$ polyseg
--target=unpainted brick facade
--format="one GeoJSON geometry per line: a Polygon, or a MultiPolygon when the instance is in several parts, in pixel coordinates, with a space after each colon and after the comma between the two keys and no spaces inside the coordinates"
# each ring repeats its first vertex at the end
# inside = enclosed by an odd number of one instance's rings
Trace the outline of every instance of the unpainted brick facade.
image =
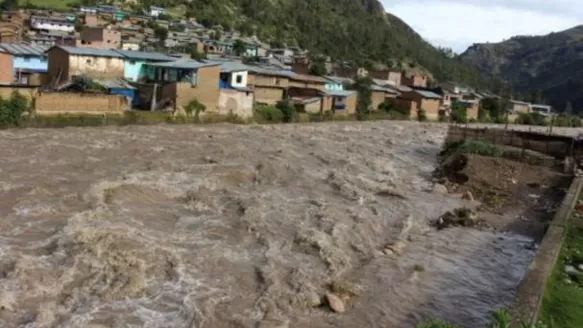
{"type": "Polygon", "coordinates": [[[197,81],[196,86],[193,86],[189,83],[176,83],[176,105],[179,107],[184,107],[191,101],[195,99],[205,105],[207,110],[213,111],[218,109],[219,96],[220,92],[219,86],[220,68],[219,64],[218,66],[204,67],[199,68],[197,72],[197,81]]]}
{"type": "Polygon", "coordinates": [[[5,84],[12,84],[14,79],[13,74],[13,59],[11,54],[5,53],[0,53],[0,83],[5,84]]]}
{"type": "Polygon", "coordinates": [[[114,113],[122,113],[128,106],[126,99],[118,95],[97,94],[77,93],[40,93],[35,100],[35,111],[37,114],[44,115],[68,113],[75,114],[91,114],[114,113]]]}
{"type": "Polygon", "coordinates": [[[86,56],[72,55],[60,48],[54,46],[48,53],[48,72],[51,77],[59,82],[67,81],[76,75],[85,75],[94,78],[99,78],[103,79],[112,78],[118,78],[124,76],[124,62],[123,58],[100,57],[94,56],[86,56]]]}
{"type": "Polygon", "coordinates": [[[408,92],[402,94],[397,100],[397,104],[402,111],[408,112],[411,118],[417,118],[418,111],[421,109],[424,110],[426,115],[429,120],[438,120],[439,117],[440,99],[426,98],[415,92],[408,92]]]}
{"type": "Polygon", "coordinates": [[[98,27],[90,27],[83,30],[80,34],[80,39],[78,43],[78,47],[102,48],[109,49],[116,49],[120,48],[121,44],[121,33],[118,31],[106,28],[98,27]]]}

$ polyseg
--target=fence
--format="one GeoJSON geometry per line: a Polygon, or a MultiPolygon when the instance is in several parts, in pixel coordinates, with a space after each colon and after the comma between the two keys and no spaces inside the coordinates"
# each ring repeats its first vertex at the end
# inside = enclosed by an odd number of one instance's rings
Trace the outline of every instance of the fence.
{"type": "Polygon", "coordinates": [[[448,132],[447,138],[447,142],[456,142],[470,139],[490,142],[494,144],[515,147],[521,149],[523,154],[528,150],[534,151],[551,156],[557,159],[564,159],[567,157],[581,158],[583,154],[583,143],[578,141],[573,137],[554,135],[550,135],[538,132],[507,130],[496,128],[479,128],[451,125],[448,132]]]}

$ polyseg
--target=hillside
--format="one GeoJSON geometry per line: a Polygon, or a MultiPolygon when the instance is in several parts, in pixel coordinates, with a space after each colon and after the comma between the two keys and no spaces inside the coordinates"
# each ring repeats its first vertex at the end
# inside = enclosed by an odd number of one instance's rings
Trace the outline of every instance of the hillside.
{"type": "Polygon", "coordinates": [[[538,94],[542,95],[542,100],[561,110],[565,108],[566,102],[570,101],[575,109],[583,110],[583,26],[578,26],[567,30],[542,36],[519,36],[500,43],[486,44],[474,44],[459,57],[465,62],[474,65],[483,72],[496,74],[513,85],[516,94],[520,94],[525,100],[537,100],[541,98],[538,94]]]}
{"type": "MultiPolygon", "coordinates": [[[[411,68],[424,68],[430,71],[434,77],[440,80],[455,80],[475,86],[486,86],[487,82],[475,68],[462,64],[459,60],[451,58],[426,42],[401,19],[386,13],[378,0],[185,0],[145,0],[139,2],[139,7],[146,8],[152,5],[170,8],[189,17],[194,17],[207,28],[220,25],[227,30],[236,30],[248,35],[255,34],[262,40],[270,43],[275,46],[288,45],[296,45],[314,52],[330,56],[334,59],[347,61],[362,65],[378,63],[391,67],[398,67],[404,63],[411,68]]],[[[84,5],[96,4],[98,0],[81,0],[84,5]]],[[[140,10],[134,5],[127,5],[133,10],[140,10]]],[[[41,4],[48,0],[37,0],[41,4]]]]}

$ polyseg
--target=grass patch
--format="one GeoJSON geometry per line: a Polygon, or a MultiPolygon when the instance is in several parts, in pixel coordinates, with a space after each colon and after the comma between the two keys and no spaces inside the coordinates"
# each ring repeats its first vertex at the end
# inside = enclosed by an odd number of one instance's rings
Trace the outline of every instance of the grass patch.
{"type": "MultiPolygon", "coordinates": [[[[73,6],[81,4],[79,1],[71,0],[36,0],[28,2],[32,5],[30,7],[35,7],[35,8],[52,10],[61,11],[66,11],[71,10],[72,5],[73,6]]],[[[26,4],[23,4],[24,7],[28,7],[26,4]]]]}
{"type": "Polygon", "coordinates": [[[547,324],[549,328],[576,327],[583,327],[583,273],[567,273],[565,267],[569,265],[576,267],[583,263],[583,229],[568,226],[566,237],[557,262],[547,283],[540,314],[539,319],[547,324]]]}

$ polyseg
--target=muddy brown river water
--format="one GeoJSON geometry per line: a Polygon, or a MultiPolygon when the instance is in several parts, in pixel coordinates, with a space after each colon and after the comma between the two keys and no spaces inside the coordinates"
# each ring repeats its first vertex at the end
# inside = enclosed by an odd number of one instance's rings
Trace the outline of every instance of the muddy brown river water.
{"type": "Polygon", "coordinates": [[[447,126],[400,122],[351,122],[302,125],[244,126],[148,126],[7,130],[0,134],[0,327],[329,327],[411,327],[424,318],[443,318],[475,328],[487,324],[491,310],[508,305],[535,252],[527,249],[531,241],[523,236],[457,228],[435,231],[427,223],[448,210],[466,205],[459,197],[431,192],[430,178],[447,126]],[[352,296],[346,302],[346,313],[336,314],[324,307],[312,307],[315,295],[323,296],[332,286],[345,286],[352,296]],[[382,252],[387,244],[397,244],[400,255],[382,252]]]}

